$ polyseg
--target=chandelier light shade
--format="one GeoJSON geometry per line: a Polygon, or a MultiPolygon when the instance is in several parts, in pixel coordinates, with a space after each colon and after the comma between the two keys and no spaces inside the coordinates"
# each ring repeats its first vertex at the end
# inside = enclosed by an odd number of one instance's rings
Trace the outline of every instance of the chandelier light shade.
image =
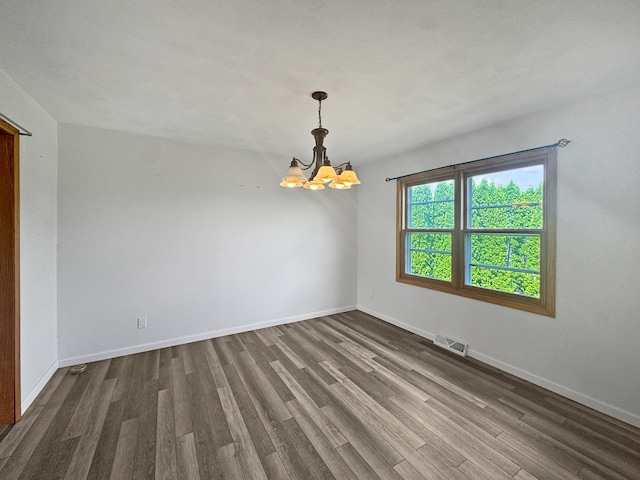
{"type": "Polygon", "coordinates": [[[295,159],[292,161],[281,182],[280,185],[286,187],[293,188],[301,186],[307,181],[301,169],[298,165],[295,159]]]}
{"type": "Polygon", "coordinates": [[[343,190],[349,189],[352,187],[349,185],[347,185],[340,181],[338,180],[336,180],[329,183],[329,187],[331,188],[343,190]]]}
{"type": "Polygon", "coordinates": [[[313,180],[305,183],[304,182],[303,188],[310,190],[321,190],[325,188],[324,183],[320,181],[313,180]]]}
{"type": "Polygon", "coordinates": [[[313,179],[317,181],[320,181],[324,183],[328,183],[337,179],[338,176],[334,168],[332,167],[327,159],[324,163],[319,169],[313,179]]]}
{"type": "Polygon", "coordinates": [[[345,168],[339,176],[339,180],[347,186],[349,187],[352,185],[358,185],[361,183],[352,169],[350,162],[347,162],[345,168]]]}
{"type": "Polygon", "coordinates": [[[349,162],[342,163],[334,168],[331,164],[326,154],[326,149],[323,144],[325,138],[329,131],[322,127],[321,116],[321,103],[329,96],[324,92],[317,91],[312,93],[312,98],[318,101],[318,117],[319,123],[318,128],[313,129],[310,133],[314,136],[315,144],[313,151],[313,159],[311,163],[307,164],[294,157],[279,186],[290,188],[303,187],[308,190],[324,190],[326,183],[331,189],[346,190],[360,183],[349,162]],[[314,167],[308,180],[303,173],[303,170],[307,170],[314,167]]]}

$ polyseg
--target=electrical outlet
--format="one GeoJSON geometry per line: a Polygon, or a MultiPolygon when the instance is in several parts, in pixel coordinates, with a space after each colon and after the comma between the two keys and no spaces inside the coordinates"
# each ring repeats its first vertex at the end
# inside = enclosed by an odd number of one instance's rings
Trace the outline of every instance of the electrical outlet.
{"type": "Polygon", "coordinates": [[[142,317],[138,317],[137,322],[137,328],[139,329],[143,329],[147,328],[147,317],[143,316],[142,317]]]}

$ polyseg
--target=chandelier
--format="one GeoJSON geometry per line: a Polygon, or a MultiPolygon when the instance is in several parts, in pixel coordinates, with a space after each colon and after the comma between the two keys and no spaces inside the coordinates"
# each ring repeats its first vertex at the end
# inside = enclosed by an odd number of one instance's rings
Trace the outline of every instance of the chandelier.
{"type": "Polygon", "coordinates": [[[318,128],[313,129],[310,133],[314,136],[316,145],[313,149],[313,159],[311,163],[307,164],[294,157],[279,186],[291,188],[303,187],[309,190],[324,190],[326,183],[331,188],[343,190],[350,189],[352,185],[361,184],[352,168],[350,162],[346,162],[335,167],[331,166],[329,159],[326,155],[326,149],[323,145],[323,141],[329,131],[322,127],[321,116],[321,104],[328,96],[326,92],[317,91],[312,93],[312,98],[318,101],[318,115],[319,123],[318,128]],[[308,180],[302,171],[309,169],[314,167],[308,180]]]}

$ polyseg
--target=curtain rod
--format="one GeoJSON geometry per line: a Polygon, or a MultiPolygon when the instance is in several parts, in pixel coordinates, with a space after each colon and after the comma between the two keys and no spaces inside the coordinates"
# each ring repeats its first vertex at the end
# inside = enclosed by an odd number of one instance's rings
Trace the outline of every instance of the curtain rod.
{"type": "Polygon", "coordinates": [[[8,117],[1,113],[0,114],[0,118],[1,118],[10,124],[18,129],[20,135],[31,136],[33,135],[30,131],[20,125],[19,124],[8,117]]]}
{"type": "Polygon", "coordinates": [[[403,178],[410,176],[434,171],[439,170],[445,168],[454,168],[460,165],[464,165],[489,159],[493,158],[497,158],[509,155],[517,154],[552,147],[558,147],[563,148],[567,146],[571,141],[563,138],[554,144],[522,150],[514,152],[502,154],[500,155],[473,160],[445,166],[438,167],[409,174],[402,175],[394,177],[388,177],[384,180],[387,182],[398,179],[403,178]]]}

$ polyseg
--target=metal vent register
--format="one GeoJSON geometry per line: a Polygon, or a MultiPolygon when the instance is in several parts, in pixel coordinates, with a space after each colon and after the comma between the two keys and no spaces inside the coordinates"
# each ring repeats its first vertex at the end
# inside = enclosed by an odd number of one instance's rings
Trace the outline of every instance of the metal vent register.
{"type": "Polygon", "coordinates": [[[462,356],[466,356],[468,349],[468,344],[459,340],[453,338],[436,332],[434,340],[434,344],[435,344],[445,349],[462,356]]]}

